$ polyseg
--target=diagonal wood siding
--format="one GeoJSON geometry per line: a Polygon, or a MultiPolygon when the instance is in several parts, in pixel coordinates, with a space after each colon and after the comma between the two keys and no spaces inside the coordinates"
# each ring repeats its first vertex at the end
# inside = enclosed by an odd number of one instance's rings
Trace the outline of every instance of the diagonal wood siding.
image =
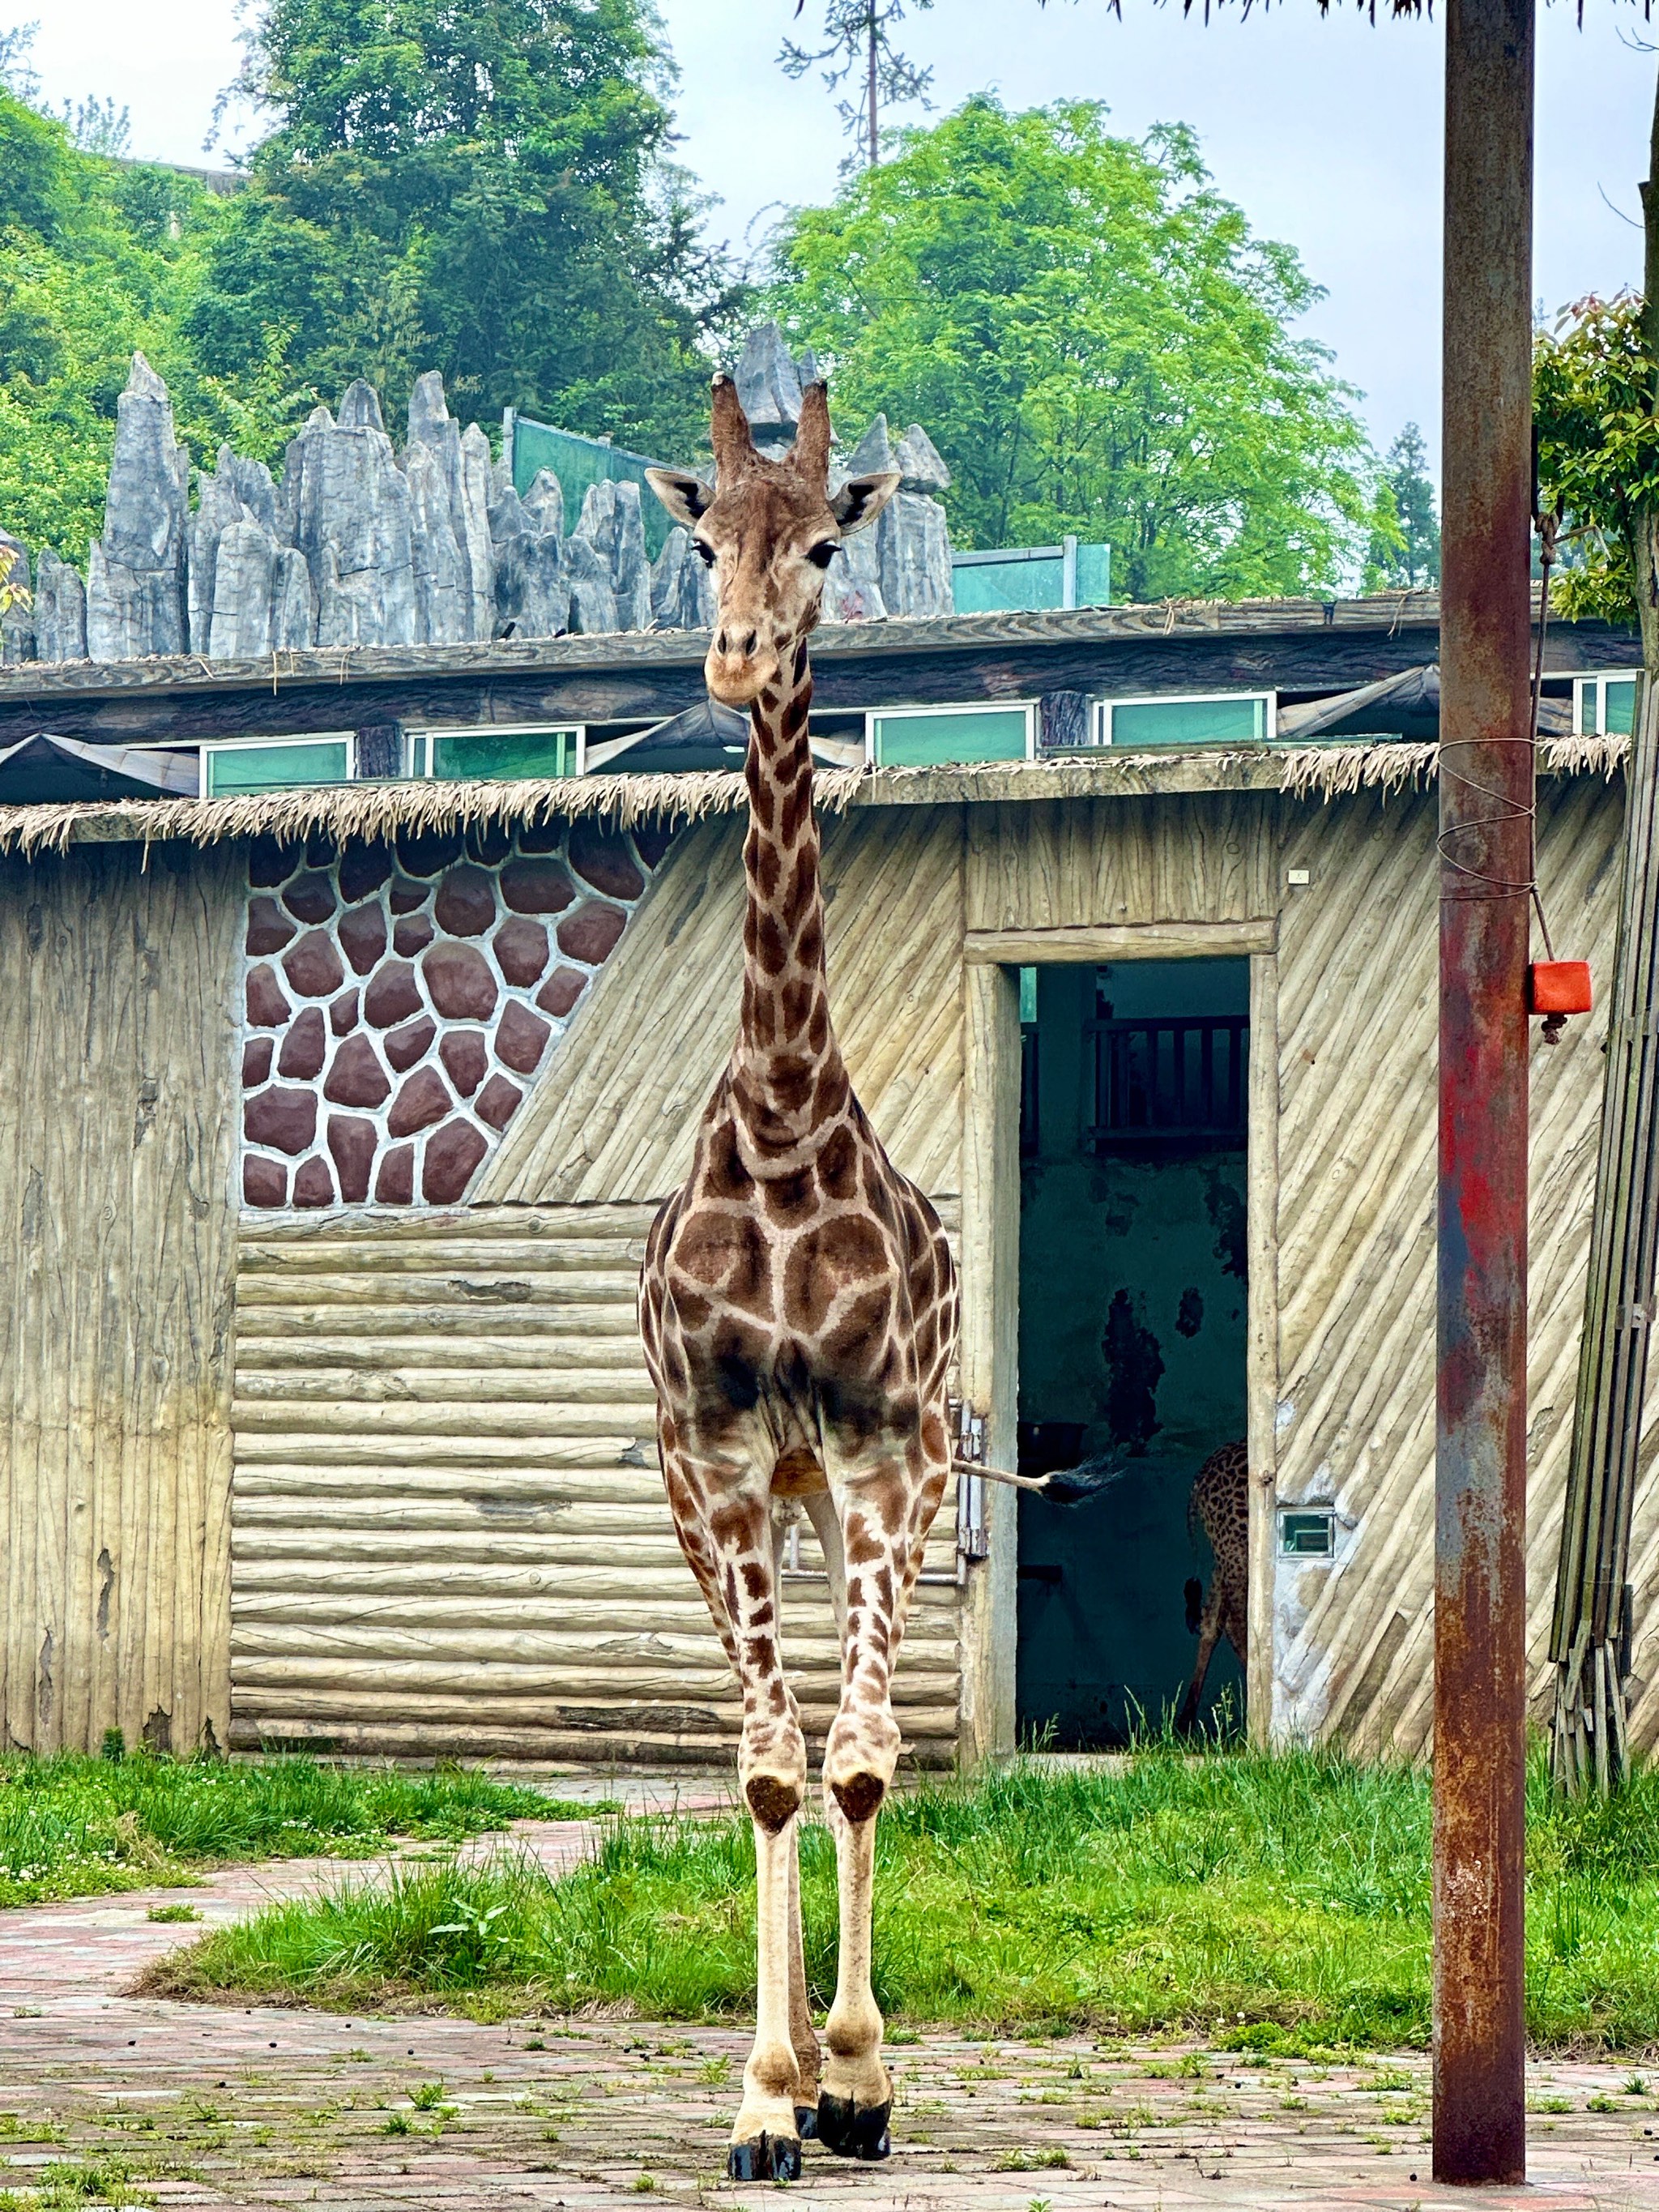
{"type": "MultiPolygon", "coordinates": [[[[658,1199],[678,1187],[688,1170],[697,1118],[732,1050],[738,1004],[744,890],[740,823],[722,819],[697,825],[674,848],[628,933],[478,1187],[480,1202],[565,1203],[658,1199]]],[[[959,1190],[962,1073],[963,810],[897,808],[864,811],[825,824],[823,860],[832,1015],[858,1093],[900,1169],[929,1192],[959,1190]]]]}
{"type": "Polygon", "coordinates": [[[0,1215],[6,1255],[0,1279],[0,1744],[96,1749],[106,1728],[179,1752],[225,1741],[228,1716],[228,1541],[230,1342],[234,1238],[235,1033],[231,1005],[242,909],[243,857],[235,848],[79,845],[66,857],[0,860],[0,1215]]]}
{"type": "MultiPolygon", "coordinates": [[[[1285,894],[1279,936],[1279,1493],[1285,1501],[1335,1501],[1340,1527],[1335,1567],[1278,1563],[1275,1727],[1282,1734],[1338,1734],[1362,1750],[1422,1751],[1431,1733],[1433,1446],[1436,873],[1432,797],[1365,798],[1286,811],[1284,866],[1310,870],[1310,887],[1285,894]]],[[[1560,1045],[1533,1047],[1528,1584],[1530,1661],[1540,1716],[1559,1519],[1570,1440],[1600,1105],[1601,1018],[1571,1023],[1560,1045]]],[[[1559,951],[1591,958],[1603,988],[1611,973],[1622,787],[1580,778],[1540,786],[1540,878],[1559,951]]],[[[1659,1433],[1649,1420],[1633,1548],[1638,1624],[1636,1732],[1645,1743],[1659,1740],[1659,1433]]]]}
{"type": "MultiPolygon", "coordinates": [[[[724,1654],[675,1539],[655,1462],[653,1401],[635,1320],[638,1269],[653,1206],[613,1204],[544,1209],[477,1207],[416,1220],[369,1217],[246,1228],[240,1269],[234,1504],[234,1740],[304,1739],[380,1750],[587,1759],[725,1759],[734,1745],[738,1703],[724,1654]]],[[[938,1763],[954,1749],[958,1696],[956,1588],[920,1589],[897,1676],[896,1710],[913,1756],[938,1763]]],[[[821,1740],[836,1708],[840,1666],[825,1583],[817,1578],[785,1583],[784,1647],[810,1737],[821,1740]]],[[[930,1547],[930,1569],[954,1566],[954,1533],[945,1513],[930,1547]]],[[[817,1557],[803,1531],[803,1566],[817,1557]]]]}

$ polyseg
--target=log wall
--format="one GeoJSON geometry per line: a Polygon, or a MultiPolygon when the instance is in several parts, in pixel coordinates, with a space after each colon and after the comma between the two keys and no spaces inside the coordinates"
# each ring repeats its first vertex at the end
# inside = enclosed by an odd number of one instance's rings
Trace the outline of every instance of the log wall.
{"type": "Polygon", "coordinates": [[[37,1749],[97,1748],[106,1729],[175,1751],[225,1742],[228,1720],[228,1529],[236,1036],[232,1008],[246,875],[239,851],[77,846],[66,858],[0,861],[0,1525],[4,1616],[0,1641],[0,1742],[37,1749]]]}
{"type": "MultiPolygon", "coordinates": [[[[416,1219],[352,1218],[249,1228],[240,1267],[234,1531],[234,1741],[323,1741],[349,1748],[559,1759],[726,1761],[735,1746],[738,1701],[726,1658],[676,1540],[656,1464],[653,1400],[635,1322],[637,1278],[652,1204],[479,1208],[416,1219]]],[[[913,1756],[936,1764],[952,1753],[957,1713],[957,1589],[933,1583],[920,1589],[897,1677],[896,1711],[913,1756]]],[[[821,1742],[840,1692],[835,1631],[809,1532],[802,1532],[803,1578],[785,1581],[785,1651],[810,1738],[821,1742]]],[[[954,1531],[939,1528],[929,1570],[952,1567],[954,1531]]]]}

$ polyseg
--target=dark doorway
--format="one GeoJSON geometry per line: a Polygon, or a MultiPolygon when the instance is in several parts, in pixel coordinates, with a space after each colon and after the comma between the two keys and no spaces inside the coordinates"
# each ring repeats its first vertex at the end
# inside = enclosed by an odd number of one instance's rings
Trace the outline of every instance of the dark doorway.
{"type": "MultiPolygon", "coordinates": [[[[1246,1149],[1249,960],[1206,958],[1024,970],[1019,1393],[1021,1471],[1041,1472],[1097,1453],[1120,1453],[1125,1471],[1099,1498],[1070,1508],[1020,1497],[1017,1707],[1021,1737],[1076,1749],[1118,1746],[1178,1707],[1195,1657],[1191,1582],[1209,1583],[1213,1565],[1202,1532],[1188,1530],[1192,1480],[1209,1453],[1244,1436],[1246,1395],[1246,1149]]],[[[1243,1721],[1243,1668],[1224,1644],[1211,1666],[1202,1712],[1206,1725],[1243,1721]]]]}

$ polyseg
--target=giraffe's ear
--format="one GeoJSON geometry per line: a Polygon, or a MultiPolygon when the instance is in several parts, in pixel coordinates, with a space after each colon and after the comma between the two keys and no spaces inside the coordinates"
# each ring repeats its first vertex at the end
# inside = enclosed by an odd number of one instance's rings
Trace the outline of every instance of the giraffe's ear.
{"type": "Polygon", "coordinates": [[[714,489],[694,475],[652,466],[645,471],[648,483],[673,520],[690,530],[714,501],[714,489]]]}
{"type": "Polygon", "coordinates": [[[829,496],[830,507],[845,536],[873,522],[901,484],[902,478],[899,471],[882,471],[852,478],[829,496]]]}

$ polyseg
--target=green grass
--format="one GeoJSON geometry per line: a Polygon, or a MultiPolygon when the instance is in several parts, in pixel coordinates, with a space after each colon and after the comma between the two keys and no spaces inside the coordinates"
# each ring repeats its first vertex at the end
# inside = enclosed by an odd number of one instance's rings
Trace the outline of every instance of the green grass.
{"type": "Polygon", "coordinates": [[[196,1869],[228,1861],[325,1853],[358,1856],[382,1848],[392,1837],[455,1840],[501,1826],[514,1817],[580,1817],[593,1808],[562,1804],[529,1789],[459,1769],[418,1771],[339,1766],[301,1755],[251,1761],[160,1757],[142,1753],[118,1758],[0,1756],[0,1907],[186,1881],[196,1869]]]}
{"type": "MultiPolygon", "coordinates": [[[[1218,1752],[1195,1759],[1154,1747],[1115,1777],[1017,1767],[973,1785],[929,1784],[890,1804],[878,1828],[875,1986],[889,2019],[1036,2033],[1198,2032],[1242,2050],[1424,2046],[1429,2036],[1429,1791],[1418,1770],[1354,1764],[1336,1754],[1218,1752]]],[[[753,1854],[746,1821],[617,1819],[593,1863],[556,1881],[507,1853],[486,1868],[415,1867],[381,1884],[345,1884],[324,1899],[275,1906],[164,1961],[151,1985],[176,1994],[357,2005],[405,2000],[484,2014],[603,2004],[659,2017],[746,2016],[754,2007],[753,1854]]],[[[1530,2032],[1541,2045],[1639,2051],[1659,2044],[1659,1771],[1649,1769],[1613,1804],[1556,1802],[1540,1765],[1532,1774],[1528,1994],[1530,2032]]],[[[834,1983],[834,1854],[826,1832],[811,1826],[801,1836],[807,1972],[822,2004],[834,1983]]]]}

